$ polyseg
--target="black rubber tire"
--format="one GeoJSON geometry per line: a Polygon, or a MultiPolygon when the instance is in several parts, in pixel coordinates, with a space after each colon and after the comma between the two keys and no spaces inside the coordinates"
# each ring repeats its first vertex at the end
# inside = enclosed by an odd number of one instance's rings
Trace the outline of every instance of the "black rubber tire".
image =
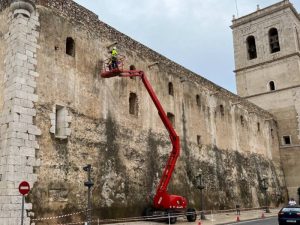
{"type": "Polygon", "coordinates": [[[190,222],[195,222],[197,218],[196,210],[193,208],[189,208],[187,209],[187,213],[186,217],[189,223],[190,222]]]}
{"type": "MultiPolygon", "coordinates": [[[[177,217],[171,217],[170,220],[170,224],[175,224],[177,221],[177,217]]],[[[169,219],[167,219],[167,223],[169,223],[169,219]]]]}
{"type": "Polygon", "coordinates": [[[151,207],[146,207],[143,212],[143,216],[148,217],[152,217],[153,215],[153,208],[151,207]]]}
{"type": "Polygon", "coordinates": [[[177,221],[177,217],[176,217],[172,214],[176,213],[172,211],[165,211],[164,216],[165,214],[166,219],[165,221],[168,225],[169,223],[169,218],[170,220],[170,224],[175,224],[177,221]]]}

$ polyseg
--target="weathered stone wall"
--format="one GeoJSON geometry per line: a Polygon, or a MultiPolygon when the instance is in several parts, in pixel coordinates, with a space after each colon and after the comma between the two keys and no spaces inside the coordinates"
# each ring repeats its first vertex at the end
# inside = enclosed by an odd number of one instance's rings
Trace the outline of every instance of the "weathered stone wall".
{"type": "Polygon", "coordinates": [[[271,94],[267,94],[250,97],[249,100],[254,102],[258,105],[273,113],[276,118],[278,125],[278,129],[280,149],[281,158],[285,174],[285,178],[287,185],[289,196],[298,199],[297,190],[300,185],[299,181],[300,179],[298,171],[300,169],[295,161],[300,155],[300,151],[299,146],[300,142],[299,135],[299,98],[300,88],[296,87],[280,91],[276,91],[271,94]],[[291,140],[291,144],[285,144],[282,136],[290,136],[291,140]],[[281,106],[275,109],[274,106],[281,106]]]}
{"type": "Polygon", "coordinates": [[[290,199],[291,198],[293,198],[298,202],[299,197],[297,193],[298,188],[300,187],[299,182],[299,163],[297,159],[299,159],[300,155],[299,147],[289,146],[288,146],[281,149],[281,158],[284,163],[283,164],[283,170],[288,172],[285,172],[285,179],[288,186],[287,186],[290,199]]]}
{"type": "MultiPolygon", "coordinates": [[[[8,25],[2,25],[1,33],[3,31],[1,48],[4,48],[1,54],[6,53],[4,58],[2,54],[2,58],[1,64],[3,69],[1,75],[2,82],[1,89],[2,102],[1,119],[1,125],[0,172],[1,176],[0,183],[0,224],[4,224],[11,225],[20,223],[22,198],[18,190],[19,184],[25,179],[32,187],[37,178],[34,168],[39,166],[39,161],[36,156],[39,146],[36,140],[36,136],[40,135],[40,130],[34,125],[34,118],[36,114],[34,104],[38,99],[35,90],[36,85],[35,79],[38,75],[36,71],[36,54],[38,33],[37,28],[39,24],[34,5],[27,2],[23,4],[15,1],[8,10],[1,13],[2,21],[8,25]]],[[[32,204],[26,201],[25,208],[28,211],[32,209],[32,204]]],[[[28,215],[25,213],[24,225],[30,223],[28,215]]]]}
{"type": "Polygon", "coordinates": [[[300,78],[299,74],[300,68],[300,55],[295,55],[285,59],[281,59],[264,65],[237,72],[236,81],[237,79],[237,84],[240,88],[239,95],[246,97],[258,94],[266,93],[270,93],[269,81],[273,81],[275,84],[275,89],[283,89],[292,87],[296,86],[300,87],[300,78]],[[289,79],[287,79],[286,74],[289,74],[289,79]]]}
{"type": "Polygon", "coordinates": [[[6,9],[6,8],[10,6],[11,2],[11,0],[2,0],[0,3],[0,11],[2,11],[6,9]]]}
{"type": "MultiPolygon", "coordinates": [[[[0,31],[1,29],[0,38],[0,84],[1,90],[3,90],[4,81],[5,61],[5,52],[7,48],[7,44],[4,37],[8,30],[8,22],[7,24],[8,19],[7,10],[6,11],[0,14],[0,31]]],[[[3,92],[4,91],[0,91],[0,109],[2,112],[3,108],[3,92]]]]}
{"type": "Polygon", "coordinates": [[[278,129],[280,140],[280,145],[284,145],[282,138],[285,135],[291,135],[291,140],[293,145],[300,145],[299,138],[298,119],[299,111],[300,110],[296,108],[300,106],[299,105],[297,96],[299,95],[300,88],[292,88],[285,90],[280,91],[280,90],[274,92],[270,94],[266,94],[257,96],[249,97],[249,100],[254,102],[258,105],[273,113],[279,125],[278,129]],[[275,105],[281,106],[277,108],[274,108],[274,104],[275,105]]]}
{"type": "MultiPolygon", "coordinates": [[[[4,85],[5,65],[5,52],[7,48],[7,43],[5,40],[4,36],[8,31],[8,10],[6,10],[6,11],[0,14],[0,28],[1,32],[0,43],[0,91],[0,111],[3,111],[4,95],[4,85]]],[[[6,173],[6,166],[3,162],[5,161],[4,157],[5,157],[3,150],[0,150],[0,217],[2,218],[6,216],[4,213],[3,208],[3,204],[6,203],[6,195],[4,195],[4,191],[6,191],[7,187],[6,183],[2,182],[3,180],[3,175],[5,171],[6,173]]],[[[2,141],[4,133],[1,131],[0,137],[2,141]]]]}
{"type": "MultiPolygon", "coordinates": [[[[143,207],[150,203],[172,145],[149,96],[139,79],[119,78],[103,79],[99,76],[104,60],[109,56],[107,46],[117,40],[119,52],[126,56],[126,68],[133,64],[138,69],[145,71],[166,111],[175,115],[175,128],[181,139],[182,151],[168,192],[188,197],[190,205],[199,207],[199,192],[195,187],[195,179],[201,168],[206,186],[205,191],[205,201],[207,208],[233,208],[238,201],[245,207],[263,205],[264,201],[261,189],[261,177],[266,174],[269,178],[269,196],[272,204],[276,204],[285,196],[284,181],[279,158],[276,122],[271,114],[193,73],[112,28],[98,20],[96,15],[70,1],[40,0],[37,6],[40,24],[36,60],[36,87],[33,92],[39,97],[33,106],[36,113],[33,122],[42,132],[38,138],[39,150],[35,152],[35,157],[40,160],[40,166],[35,166],[34,171],[37,175],[37,180],[27,201],[32,203],[35,216],[40,217],[68,213],[84,209],[86,205],[86,189],[83,184],[86,179],[86,174],[81,168],[89,163],[93,166],[92,176],[95,183],[93,190],[93,213],[103,217],[115,217],[139,215],[143,211],[143,207]],[[138,98],[138,115],[129,114],[129,93],[135,93],[138,98]],[[75,56],[66,54],[66,40],[69,36],[75,40],[75,56]],[[174,85],[174,96],[168,95],[168,82],[174,85]],[[159,63],[148,68],[154,61],[159,63]],[[63,130],[63,134],[57,131],[58,127],[63,130]]],[[[71,217],[59,221],[64,222],[78,219],[71,217]]]]}
{"type": "Polygon", "coordinates": [[[300,126],[299,119],[300,67],[299,37],[300,23],[300,17],[290,2],[286,0],[237,19],[233,20],[233,31],[235,54],[237,88],[238,94],[246,98],[257,105],[270,112],[274,115],[278,124],[278,131],[281,156],[288,189],[290,197],[297,198],[297,188],[300,187],[300,174],[294,171],[299,171],[300,167],[295,165],[294,159],[300,157],[300,140],[299,136],[300,126]],[[269,36],[268,32],[272,28],[277,28],[279,37],[280,51],[274,53],[270,53],[269,36]],[[257,58],[249,60],[247,56],[247,38],[251,35],[255,36],[257,54],[257,58]],[[273,81],[275,85],[275,90],[270,90],[269,81],[273,81]],[[290,137],[290,143],[284,142],[284,136],[290,137]]]}
{"type": "Polygon", "coordinates": [[[41,166],[38,171],[38,180],[30,197],[36,215],[43,216],[56,214],[64,208],[63,212],[76,211],[85,207],[86,203],[84,182],[87,176],[81,168],[89,162],[94,167],[93,176],[95,183],[93,194],[93,208],[104,217],[113,217],[133,215],[139,215],[147,204],[144,200],[152,196],[171,148],[168,136],[146,91],[139,79],[114,78],[106,80],[100,78],[99,73],[102,68],[102,62],[109,56],[107,46],[117,40],[120,53],[126,56],[126,68],[133,64],[137,68],[145,71],[166,111],[175,114],[175,127],[181,138],[182,153],[169,189],[171,193],[187,196],[191,205],[199,206],[198,193],[193,182],[201,167],[206,185],[206,204],[208,208],[224,208],[233,207],[237,201],[248,207],[263,205],[263,194],[259,191],[262,173],[270,177],[270,196],[274,205],[276,201],[274,193],[284,197],[284,182],[279,161],[278,144],[276,133],[277,128],[270,114],[180,66],[111,28],[90,15],[95,21],[80,21],[67,13],[80,12],[81,8],[67,0],[68,10],[55,2],[44,2],[38,7],[41,25],[40,48],[38,52],[38,71],[41,75],[37,82],[37,93],[39,97],[36,121],[43,133],[39,139],[41,166]],[[70,119],[71,135],[66,139],[60,139],[50,132],[54,105],[66,106],[70,119]],[[138,97],[138,116],[129,114],[129,93],[136,93],[138,97]],[[66,54],[66,37],[72,37],[76,44],[75,58],[66,54]],[[168,82],[174,85],[174,96],[168,95],[168,82]],[[196,95],[200,95],[200,105],[196,101],[196,95]],[[157,61],[158,65],[147,67],[157,61]]]}

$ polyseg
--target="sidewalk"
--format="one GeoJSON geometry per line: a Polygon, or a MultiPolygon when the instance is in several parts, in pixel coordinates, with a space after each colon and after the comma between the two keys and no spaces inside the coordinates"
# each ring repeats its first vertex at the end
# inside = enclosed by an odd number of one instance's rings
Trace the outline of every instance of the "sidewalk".
{"type": "MultiPolygon", "coordinates": [[[[279,212],[280,208],[276,209],[270,209],[271,213],[266,213],[262,210],[241,211],[241,214],[238,219],[235,212],[229,212],[216,214],[212,214],[206,215],[206,220],[201,220],[201,225],[218,225],[232,223],[236,223],[239,218],[240,221],[244,221],[258,219],[263,219],[263,217],[267,218],[268,217],[272,217],[277,216],[278,212],[279,212]]],[[[119,223],[116,224],[120,225],[158,225],[165,224],[167,223],[159,222],[146,222],[142,221],[144,222],[137,222],[119,223]]],[[[187,222],[186,218],[178,218],[176,224],[185,225],[198,225],[199,223],[199,215],[197,219],[195,222],[187,222]]]]}
{"type": "MultiPolygon", "coordinates": [[[[249,220],[260,219],[277,216],[280,209],[280,208],[276,209],[270,209],[271,213],[266,213],[262,210],[242,211],[238,218],[236,214],[237,213],[224,213],[212,215],[207,215],[207,220],[203,221],[201,221],[201,225],[212,225],[223,224],[234,223],[238,221],[245,221],[249,220]]],[[[181,223],[184,224],[189,224],[187,223],[181,223]]],[[[199,222],[199,220],[196,221],[199,222]]]]}

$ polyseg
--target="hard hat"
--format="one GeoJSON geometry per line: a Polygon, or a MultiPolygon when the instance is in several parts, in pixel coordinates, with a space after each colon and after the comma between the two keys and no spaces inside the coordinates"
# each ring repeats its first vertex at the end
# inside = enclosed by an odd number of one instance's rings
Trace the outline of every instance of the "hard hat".
{"type": "Polygon", "coordinates": [[[116,50],[117,49],[114,45],[113,49],[116,50]]]}

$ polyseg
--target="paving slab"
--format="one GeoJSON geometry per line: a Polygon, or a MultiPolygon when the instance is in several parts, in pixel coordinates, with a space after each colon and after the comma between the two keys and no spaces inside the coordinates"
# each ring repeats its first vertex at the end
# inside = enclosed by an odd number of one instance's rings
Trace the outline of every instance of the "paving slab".
{"type": "MultiPolygon", "coordinates": [[[[188,222],[185,218],[181,217],[179,217],[176,224],[185,225],[210,225],[233,224],[237,224],[238,221],[246,221],[250,220],[261,219],[263,220],[264,218],[273,217],[277,216],[278,212],[279,212],[280,208],[275,208],[270,210],[271,211],[270,213],[266,213],[262,210],[257,210],[241,211],[240,216],[236,215],[236,212],[216,213],[211,213],[206,215],[206,220],[199,221],[201,220],[198,219],[194,222],[188,222]]],[[[149,225],[168,224],[163,222],[144,221],[140,221],[138,222],[131,222],[115,223],[113,224],[124,225],[149,225]]]]}

